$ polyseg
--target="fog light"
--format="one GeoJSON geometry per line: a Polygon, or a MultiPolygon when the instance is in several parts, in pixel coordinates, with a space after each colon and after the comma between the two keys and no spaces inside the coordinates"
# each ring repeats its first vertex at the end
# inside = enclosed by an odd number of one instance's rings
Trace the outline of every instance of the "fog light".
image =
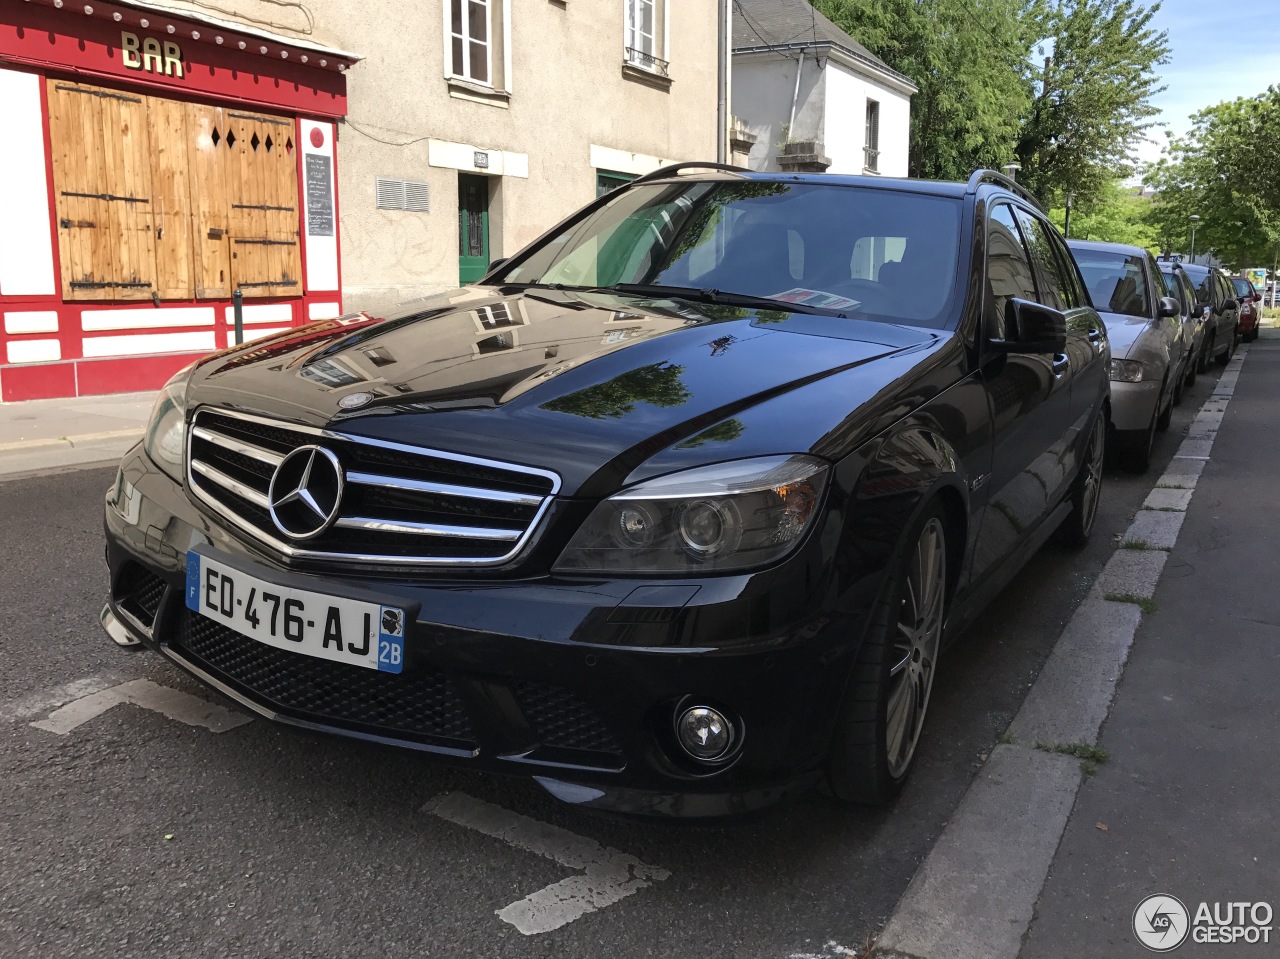
{"type": "Polygon", "coordinates": [[[726,755],[734,741],[734,727],[723,714],[709,707],[700,706],[686,709],[679,717],[676,724],[677,737],[683,749],[696,759],[704,761],[714,761],[726,755]]]}

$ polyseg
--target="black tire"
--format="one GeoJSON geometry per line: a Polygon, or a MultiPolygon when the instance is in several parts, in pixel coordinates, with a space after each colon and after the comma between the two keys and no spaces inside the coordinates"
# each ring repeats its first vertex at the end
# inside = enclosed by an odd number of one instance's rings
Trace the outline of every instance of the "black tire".
{"type": "Polygon", "coordinates": [[[1070,494],[1071,512],[1059,527],[1055,534],[1057,541],[1063,545],[1074,548],[1080,548],[1087,544],[1096,520],[1098,506],[1101,496],[1107,431],[1106,412],[1102,409],[1096,418],[1091,436],[1070,494]]]}
{"type": "Polygon", "coordinates": [[[1180,404],[1183,398],[1186,383],[1185,366],[1188,361],[1184,358],[1184,368],[1177,371],[1171,406],[1176,406],[1180,404]]]}
{"type": "Polygon", "coordinates": [[[832,738],[827,767],[827,780],[834,795],[845,803],[884,804],[897,796],[910,773],[933,682],[947,602],[947,567],[946,528],[941,507],[934,502],[911,527],[885,583],[849,679],[832,738]],[[896,695],[910,722],[903,735],[911,738],[894,757],[890,742],[891,704],[896,695]],[[919,638],[930,631],[931,657],[915,644],[905,623],[917,620],[919,638]],[[933,578],[911,593],[907,583],[922,583],[926,540],[933,578]]]}
{"type": "Polygon", "coordinates": [[[1157,412],[1153,411],[1151,423],[1144,431],[1121,437],[1120,442],[1123,466],[1126,470],[1138,475],[1146,474],[1150,468],[1157,422],[1157,412]]]}
{"type": "Polygon", "coordinates": [[[1213,353],[1215,336],[1213,332],[1207,332],[1202,344],[1202,348],[1197,367],[1199,373],[1207,373],[1213,353]]]}
{"type": "Polygon", "coordinates": [[[1200,355],[1196,354],[1188,357],[1186,364],[1184,383],[1184,388],[1191,388],[1196,382],[1199,369],[1200,355]]]}
{"type": "Polygon", "coordinates": [[[1231,332],[1227,338],[1227,347],[1216,358],[1217,363],[1222,366],[1226,366],[1230,361],[1234,355],[1239,336],[1237,325],[1231,332]]]}
{"type": "MultiPolygon", "coordinates": [[[[1157,430],[1161,432],[1167,431],[1170,425],[1174,406],[1176,402],[1177,391],[1175,386],[1175,392],[1170,397],[1168,402],[1163,410],[1158,414],[1155,425],[1157,430]]],[[[1163,394],[1167,380],[1161,384],[1161,394],[1163,394]]]]}

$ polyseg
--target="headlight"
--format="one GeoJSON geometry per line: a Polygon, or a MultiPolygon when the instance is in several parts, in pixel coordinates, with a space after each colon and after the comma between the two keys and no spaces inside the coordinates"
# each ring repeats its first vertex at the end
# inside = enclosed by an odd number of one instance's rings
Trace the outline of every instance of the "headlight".
{"type": "Polygon", "coordinates": [[[143,440],[144,450],[156,465],[176,481],[182,483],[186,432],[185,428],[186,390],[193,364],[176,373],[162,389],[156,401],[143,440]]]}
{"type": "Polygon", "coordinates": [[[631,487],[600,503],[571,541],[556,565],[557,571],[627,574],[722,572],[757,567],[780,559],[796,546],[815,519],[830,468],[827,463],[812,457],[795,455],[763,457],[718,464],[672,474],[631,487]]]}
{"type": "Polygon", "coordinates": [[[1110,380],[1115,381],[1133,383],[1141,382],[1143,378],[1143,367],[1141,362],[1132,360],[1116,359],[1112,358],[1110,369],[1110,380]]]}

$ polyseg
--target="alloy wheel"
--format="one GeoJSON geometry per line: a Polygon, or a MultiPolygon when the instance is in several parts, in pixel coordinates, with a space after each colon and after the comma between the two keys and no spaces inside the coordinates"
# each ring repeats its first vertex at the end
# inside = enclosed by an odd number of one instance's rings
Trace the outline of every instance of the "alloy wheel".
{"type": "Polygon", "coordinates": [[[907,575],[892,645],[894,665],[890,669],[885,735],[886,755],[890,775],[897,779],[906,773],[918,743],[932,688],[942,631],[946,573],[945,543],[942,522],[932,516],[921,531],[907,575]]]}
{"type": "Polygon", "coordinates": [[[1093,437],[1090,442],[1090,457],[1085,472],[1081,498],[1081,526],[1086,535],[1091,529],[1095,519],[1100,497],[1105,449],[1106,426],[1103,415],[1098,415],[1095,425],[1093,437]]]}

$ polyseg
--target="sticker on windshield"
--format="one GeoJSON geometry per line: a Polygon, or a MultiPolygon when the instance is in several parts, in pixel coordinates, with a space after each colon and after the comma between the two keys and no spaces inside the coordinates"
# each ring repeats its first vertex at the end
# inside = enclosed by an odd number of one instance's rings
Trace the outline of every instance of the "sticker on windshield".
{"type": "Polygon", "coordinates": [[[860,301],[850,299],[825,292],[801,288],[794,288],[783,293],[772,295],[771,299],[799,304],[838,309],[856,307],[860,306],[860,301]]]}

